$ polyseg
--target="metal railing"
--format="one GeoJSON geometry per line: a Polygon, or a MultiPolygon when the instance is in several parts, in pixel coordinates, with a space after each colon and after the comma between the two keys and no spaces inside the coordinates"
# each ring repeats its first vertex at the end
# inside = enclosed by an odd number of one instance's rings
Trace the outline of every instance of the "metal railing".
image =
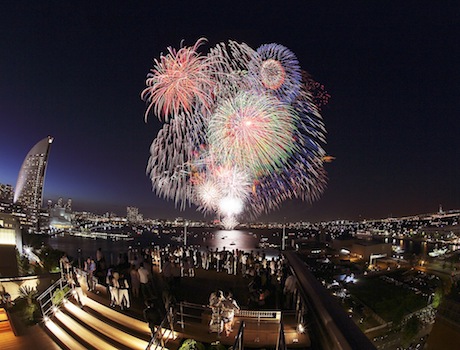
{"type": "Polygon", "coordinates": [[[249,318],[256,320],[259,326],[261,321],[274,321],[281,322],[281,311],[274,311],[264,310],[260,311],[248,310],[237,310],[236,312],[235,310],[235,315],[240,317],[249,318]]]}
{"type": "Polygon", "coordinates": [[[209,307],[201,304],[198,304],[186,302],[180,302],[179,304],[179,308],[177,312],[179,319],[177,323],[180,324],[182,329],[186,328],[185,327],[186,322],[185,318],[201,321],[202,317],[202,312],[209,309],[209,307]]]}
{"type": "MultiPolygon", "coordinates": [[[[244,332],[246,325],[245,321],[242,321],[239,328],[237,335],[235,336],[235,340],[233,345],[232,350],[244,350],[244,332]]],[[[285,341],[284,327],[282,323],[280,323],[279,334],[278,339],[275,350],[287,350],[287,345],[285,341]]]]}
{"type": "Polygon", "coordinates": [[[157,328],[155,332],[151,338],[145,350],[154,349],[164,349],[167,342],[170,339],[170,335],[174,335],[174,314],[171,308],[168,313],[164,318],[161,323],[157,328]],[[167,327],[168,326],[171,328],[167,329],[167,327]]]}
{"type": "MultiPolygon", "coordinates": [[[[178,323],[181,325],[182,329],[185,327],[186,322],[186,318],[196,320],[202,321],[202,312],[209,310],[211,308],[205,305],[186,302],[180,302],[179,305],[178,315],[179,317],[178,323]]],[[[255,310],[235,310],[235,316],[255,320],[259,325],[263,321],[272,321],[281,322],[281,311],[273,310],[263,310],[259,311],[255,310]]]]}
{"type": "Polygon", "coordinates": [[[296,320],[303,329],[308,322],[309,333],[312,337],[312,346],[328,350],[366,350],[375,349],[374,345],[364,334],[332,297],[327,292],[323,286],[319,283],[299,256],[294,251],[284,252],[291,270],[297,281],[296,310],[296,320]]]}
{"type": "Polygon", "coordinates": [[[279,350],[287,350],[287,345],[285,340],[284,327],[283,323],[280,323],[280,326],[278,339],[276,349],[279,350]]]}
{"type": "Polygon", "coordinates": [[[41,312],[43,316],[50,317],[54,311],[52,307],[58,307],[60,304],[53,304],[53,298],[57,290],[61,290],[65,292],[64,293],[59,301],[59,303],[63,301],[68,295],[72,290],[71,286],[68,284],[67,280],[62,277],[54,283],[39,296],[37,298],[38,304],[39,302],[41,312]]]}
{"type": "Polygon", "coordinates": [[[233,345],[232,350],[244,350],[244,335],[245,323],[243,320],[241,323],[233,345]]]}

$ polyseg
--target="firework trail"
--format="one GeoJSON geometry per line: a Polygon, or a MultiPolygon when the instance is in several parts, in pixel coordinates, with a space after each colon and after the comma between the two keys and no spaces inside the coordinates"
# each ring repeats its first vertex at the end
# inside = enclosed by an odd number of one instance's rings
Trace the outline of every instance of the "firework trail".
{"type": "Polygon", "coordinates": [[[225,228],[232,229],[244,217],[253,219],[260,215],[280,208],[283,202],[290,199],[299,199],[310,202],[318,200],[326,188],[327,178],[323,163],[326,155],[324,148],[326,131],[319,111],[329,98],[323,87],[302,70],[295,55],[286,47],[276,44],[261,45],[256,51],[243,43],[234,42],[220,43],[210,49],[207,55],[199,54],[198,49],[205,43],[205,39],[199,39],[192,47],[168,48],[168,53],[154,60],[154,66],[146,80],[146,87],[140,95],[147,105],[145,119],[151,112],[165,123],[152,143],[147,170],[153,189],[158,195],[173,201],[181,210],[193,204],[204,213],[217,215],[225,228]]]}

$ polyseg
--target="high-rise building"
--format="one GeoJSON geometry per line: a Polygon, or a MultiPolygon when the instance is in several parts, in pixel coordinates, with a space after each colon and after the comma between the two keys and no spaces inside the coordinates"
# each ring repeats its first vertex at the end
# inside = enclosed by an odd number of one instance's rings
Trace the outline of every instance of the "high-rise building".
{"type": "Polygon", "coordinates": [[[139,209],[136,207],[127,207],[127,221],[135,223],[139,221],[139,209]]]}
{"type": "Polygon", "coordinates": [[[11,212],[13,200],[13,188],[11,185],[7,184],[0,184],[0,212],[11,212]]]}
{"type": "Polygon", "coordinates": [[[36,224],[38,221],[38,214],[42,204],[44,182],[50,146],[53,141],[53,137],[49,136],[40,141],[29,151],[24,160],[19,173],[14,194],[14,203],[22,206],[26,213],[30,224],[36,224]]]}
{"type": "Polygon", "coordinates": [[[1,255],[0,264],[0,276],[7,276],[12,277],[18,275],[18,265],[16,255],[16,248],[21,255],[23,252],[22,237],[19,225],[19,220],[10,214],[0,213],[0,257],[1,255]]]}
{"type": "Polygon", "coordinates": [[[5,202],[12,203],[13,199],[13,188],[11,185],[7,184],[0,184],[0,201],[5,202]]]}

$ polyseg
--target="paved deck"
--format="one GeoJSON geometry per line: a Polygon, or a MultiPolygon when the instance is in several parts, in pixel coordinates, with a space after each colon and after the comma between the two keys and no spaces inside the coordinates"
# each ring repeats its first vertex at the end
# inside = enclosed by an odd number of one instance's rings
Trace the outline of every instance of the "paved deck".
{"type": "MultiPolygon", "coordinates": [[[[7,317],[6,312],[0,307],[0,348],[3,350],[19,350],[42,349],[58,350],[60,348],[40,326],[36,325],[32,327],[17,329],[18,335],[17,337],[14,333],[10,322],[7,317]]],[[[19,324],[17,321],[15,324],[19,324]]]]}
{"type": "MultiPolygon", "coordinates": [[[[110,324],[110,320],[119,325],[120,329],[113,330],[108,334],[111,338],[114,333],[123,333],[124,324],[135,333],[137,345],[131,347],[123,343],[127,337],[122,336],[111,345],[117,347],[143,349],[149,338],[149,329],[143,319],[142,312],[145,306],[142,298],[132,298],[131,307],[127,310],[114,309],[109,307],[109,297],[104,286],[98,286],[98,293],[90,292],[83,286],[84,291],[90,299],[83,309],[63,306],[63,311],[77,318],[81,316],[85,321],[89,320],[93,323],[92,328],[101,328],[99,318],[110,324]]],[[[217,289],[226,290],[232,290],[236,299],[245,310],[249,292],[247,286],[249,281],[241,276],[233,276],[223,272],[197,270],[195,278],[185,277],[181,279],[180,286],[177,295],[178,301],[187,301],[199,304],[206,305],[211,292],[217,289]]],[[[186,320],[183,328],[178,324],[174,324],[174,330],[179,338],[166,344],[169,349],[177,349],[181,341],[190,338],[206,343],[218,341],[227,346],[233,345],[235,337],[243,318],[236,316],[234,330],[227,338],[224,334],[210,333],[208,325],[209,319],[209,310],[203,308],[198,313],[198,317],[194,320],[186,320]]],[[[6,327],[0,333],[2,349],[60,349],[59,345],[54,342],[45,326],[43,324],[24,328],[21,336],[16,337],[12,331],[6,327]]],[[[244,340],[245,348],[265,348],[272,349],[276,347],[280,326],[279,321],[275,320],[258,322],[254,319],[244,318],[245,324],[244,340]]],[[[292,313],[285,313],[282,320],[284,325],[286,342],[290,348],[298,348],[307,349],[310,345],[310,340],[307,334],[297,334],[295,320],[292,313]]],[[[161,277],[157,272],[153,274],[153,288],[157,298],[161,300],[161,293],[164,287],[161,277]]],[[[54,324],[53,332],[63,339],[70,338],[67,333],[54,324]]],[[[64,324],[69,323],[68,316],[59,312],[54,316],[64,324]]],[[[77,340],[68,339],[67,344],[74,344],[73,348],[85,346],[77,340]]],[[[276,302],[273,297],[266,307],[271,309],[276,302]]],[[[93,348],[105,348],[95,344],[93,348]]],[[[86,341],[90,336],[81,338],[86,341]]],[[[79,336],[83,334],[81,329],[79,336]]]]}
{"type": "MultiPolygon", "coordinates": [[[[184,328],[176,324],[174,331],[178,333],[178,342],[190,338],[206,343],[218,341],[227,346],[232,345],[242,320],[245,320],[244,342],[246,348],[274,348],[277,343],[279,332],[279,322],[269,321],[263,321],[259,323],[253,319],[242,318],[237,316],[235,318],[234,332],[227,338],[224,334],[210,333],[208,325],[209,317],[204,312],[200,319],[193,320],[189,319],[185,322],[184,328]]],[[[243,309],[249,296],[248,286],[249,280],[240,276],[229,275],[225,272],[197,269],[195,277],[181,277],[180,288],[177,297],[179,301],[187,301],[207,306],[209,294],[217,289],[226,290],[231,290],[243,309]]],[[[297,334],[296,329],[296,324],[293,312],[286,312],[282,319],[284,326],[285,338],[289,348],[297,348],[308,349],[311,344],[309,334],[297,334]]],[[[139,320],[143,319],[142,311],[145,307],[142,298],[131,298],[131,309],[125,310],[115,309],[120,313],[133,317],[139,320]]],[[[107,306],[109,305],[109,298],[104,288],[99,288],[99,294],[89,292],[89,296],[98,302],[107,306]]],[[[161,300],[161,291],[165,288],[157,271],[153,276],[155,293],[161,300]]],[[[270,303],[262,308],[273,310],[276,302],[274,296],[270,303]]]]}

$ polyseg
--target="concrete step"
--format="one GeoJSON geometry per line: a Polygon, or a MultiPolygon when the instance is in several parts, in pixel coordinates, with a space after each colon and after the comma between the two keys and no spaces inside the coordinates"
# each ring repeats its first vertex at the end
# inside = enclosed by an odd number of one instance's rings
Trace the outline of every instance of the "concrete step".
{"type": "MultiPolygon", "coordinates": [[[[85,350],[88,348],[83,345],[70,334],[59,326],[53,320],[49,319],[44,322],[45,326],[52,335],[58,340],[60,344],[65,346],[68,350],[85,350]]],[[[63,312],[58,311],[59,314],[63,312]]]]}
{"type": "Polygon", "coordinates": [[[59,346],[69,350],[94,350],[139,349],[143,350],[147,347],[150,336],[150,330],[148,326],[145,322],[130,316],[120,313],[105,305],[99,303],[87,297],[83,309],[68,300],[64,302],[59,310],[55,311],[53,317],[45,320],[44,324],[53,339],[59,346]]]}
{"type": "MultiPolygon", "coordinates": [[[[99,333],[111,339],[115,342],[121,344],[127,348],[132,349],[144,349],[148,346],[148,342],[125,332],[111,325],[83,310],[79,307],[67,300],[63,305],[65,311],[69,313],[73,318],[78,319],[80,323],[85,325],[87,329],[93,333],[99,333]]],[[[114,346],[110,349],[116,349],[114,346]]]]}
{"type": "Polygon", "coordinates": [[[67,329],[67,333],[80,343],[84,342],[96,349],[104,349],[113,350],[117,349],[117,348],[102,338],[95,334],[92,330],[81,324],[65,313],[60,310],[55,313],[55,318],[64,325],[67,329]]]}

